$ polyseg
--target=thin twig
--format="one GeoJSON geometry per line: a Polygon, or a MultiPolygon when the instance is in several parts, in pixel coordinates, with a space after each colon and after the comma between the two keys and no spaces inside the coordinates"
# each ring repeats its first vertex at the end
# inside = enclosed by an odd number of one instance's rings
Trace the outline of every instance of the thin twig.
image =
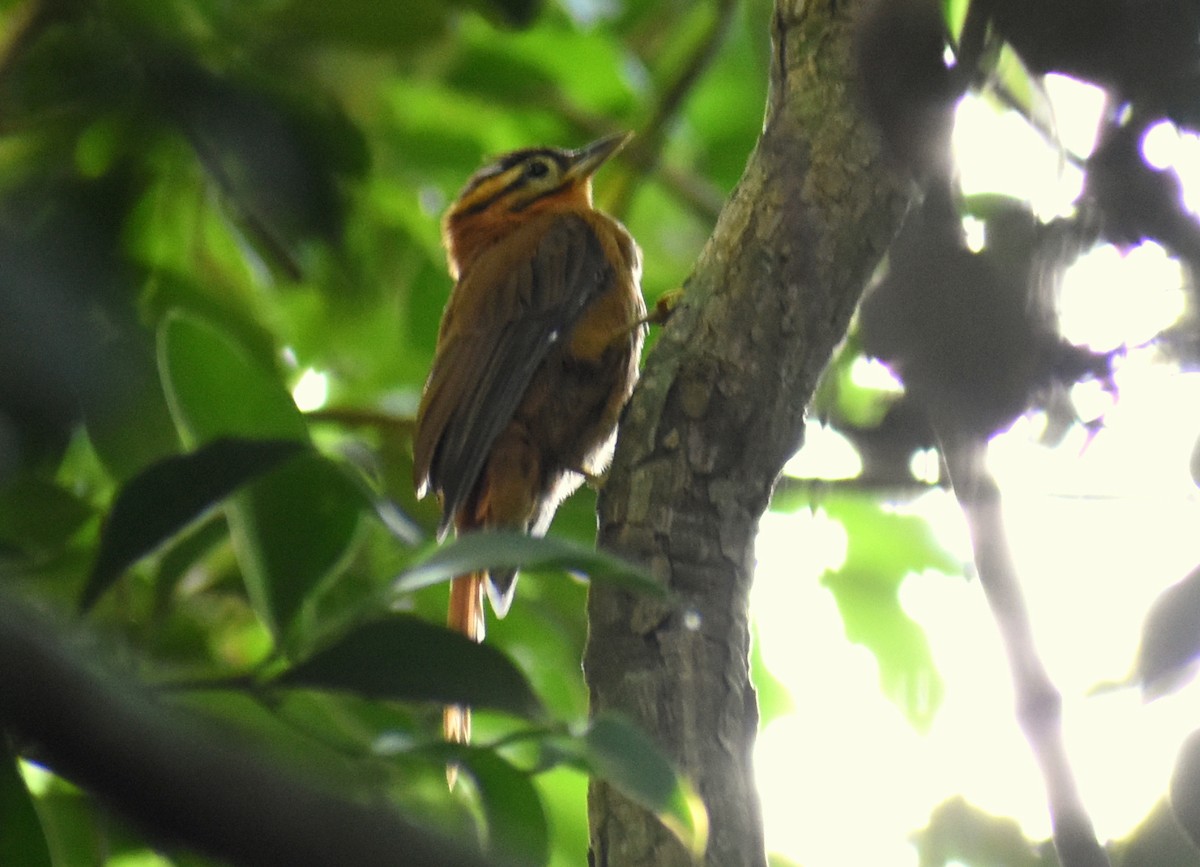
{"type": "Polygon", "coordinates": [[[644,177],[657,167],[668,128],[688,97],[712,62],[731,22],[736,5],[736,0],[715,0],[714,17],[707,31],[697,42],[692,51],[675,76],[664,88],[640,134],[627,150],[626,163],[632,169],[610,186],[610,196],[605,208],[619,217],[627,211],[634,193],[644,177]]]}
{"type": "MultiPolygon", "coordinates": [[[[659,165],[653,179],[666,192],[692,211],[694,215],[709,225],[714,224],[724,204],[725,196],[721,190],[701,175],[670,165],[659,165]]],[[[617,131],[610,119],[591,113],[574,103],[561,93],[555,93],[554,109],[571,124],[592,137],[611,134],[617,131]]],[[[640,151],[629,153],[627,149],[616,157],[617,164],[630,164],[643,174],[648,174],[649,170],[640,151]]]]}
{"type": "Polygon", "coordinates": [[[399,414],[370,408],[347,406],[332,406],[306,412],[305,419],[315,422],[335,423],[347,428],[373,428],[401,433],[412,430],[415,424],[415,418],[410,414],[399,414]]]}
{"type": "Polygon", "coordinates": [[[1050,678],[1036,650],[1029,615],[1009,548],[1003,520],[998,486],[985,467],[986,444],[977,440],[953,442],[945,440],[944,451],[955,493],[968,524],[980,582],[1004,643],[1015,691],[1017,717],[1043,776],[1057,854],[1063,867],[1109,867],[1110,861],[1098,841],[1090,819],[1082,803],[1065,751],[1062,727],[1062,697],[1050,678]]]}

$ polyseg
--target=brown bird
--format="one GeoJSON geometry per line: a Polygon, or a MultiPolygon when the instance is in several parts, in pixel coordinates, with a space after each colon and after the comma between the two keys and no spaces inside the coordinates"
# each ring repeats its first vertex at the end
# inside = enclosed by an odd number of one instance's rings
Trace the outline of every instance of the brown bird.
{"type": "MultiPolygon", "coordinates": [[[[610,459],[619,415],[636,382],[647,313],[640,289],[641,255],[627,229],[592,206],[591,177],[631,136],[608,136],[577,150],[535,148],[510,152],[475,173],[445,215],[442,232],[451,276],[456,280],[441,322],[434,361],[419,408],[414,444],[414,475],[418,496],[434,490],[442,508],[439,539],[453,526],[457,535],[481,529],[504,529],[544,535],[560,502],[589,477],[602,473],[610,459]]],[[[463,575],[452,582],[448,621],[451,628],[481,642],[485,629],[484,588],[498,617],[507,613],[515,587],[515,569],[463,575]]],[[[469,708],[451,705],[444,713],[446,739],[464,744],[470,737],[469,708]]]]}

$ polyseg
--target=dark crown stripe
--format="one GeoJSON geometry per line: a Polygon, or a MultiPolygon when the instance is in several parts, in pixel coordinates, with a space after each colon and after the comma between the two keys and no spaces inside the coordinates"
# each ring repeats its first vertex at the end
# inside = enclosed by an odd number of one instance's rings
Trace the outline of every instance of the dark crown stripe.
{"type": "MultiPolygon", "coordinates": [[[[549,148],[532,148],[515,151],[498,158],[495,162],[477,172],[470,180],[460,196],[459,201],[469,200],[472,193],[492,179],[502,176],[532,159],[539,157],[553,160],[563,173],[570,166],[570,157],[565,151],[549,148]]],[[[526,180],[523,174],[518,174],[514,179],[493,193],[452,212],[449,220],[454,221],[482,213],[525,184],[526,180]]],[[[511,210],[515,212],[523,210],[533,203],[561,189],[556,187],[515,205],[511,210]]]]}

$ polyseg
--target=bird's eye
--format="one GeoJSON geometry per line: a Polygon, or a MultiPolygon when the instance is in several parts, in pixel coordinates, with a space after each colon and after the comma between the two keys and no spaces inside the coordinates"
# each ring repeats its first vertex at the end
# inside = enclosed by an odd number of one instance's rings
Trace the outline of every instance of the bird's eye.
{"type": "Polygon", "coordinates": [[[539,160],[530,163],[526,169],[526,175],[530,178],[536,179],[546,176],[549,170],[548,165],[544,162],[539,160]]]}

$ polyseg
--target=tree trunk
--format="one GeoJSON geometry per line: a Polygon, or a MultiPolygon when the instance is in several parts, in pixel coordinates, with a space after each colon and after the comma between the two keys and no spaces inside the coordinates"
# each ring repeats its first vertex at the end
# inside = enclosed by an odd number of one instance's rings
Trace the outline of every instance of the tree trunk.
{"type": "MultiPolygon", "coordinates": [[[[594,713],[617,710],[634,719],[661,745],[697,787],[709,812],[710,834],[706,862],[714,867],[766,864],[761,819],[751,762],[759,715],[749,675],[748,595],[753,574],[755,533],[780,469],[802,441],[805,406],[834,348],[843,337],[863,287],[893,236],[908,200],[908,186],[883,165],[876,136],[854,104],[851,28],[861,3],[832,0],[777,0],[772,24],[773,60],[764,131],[686,286],[684,300],[662,335],[624,419],[615,460],[600,500],[600,544],[647,567],[672,591],[670,604],[594,586],[589,599],[590,633],[584,660],[594,713]]],[[[589,792],[592,867],[665,867],[692,863],[690,855],[655,818],[600,780],[589,792]]]]}

